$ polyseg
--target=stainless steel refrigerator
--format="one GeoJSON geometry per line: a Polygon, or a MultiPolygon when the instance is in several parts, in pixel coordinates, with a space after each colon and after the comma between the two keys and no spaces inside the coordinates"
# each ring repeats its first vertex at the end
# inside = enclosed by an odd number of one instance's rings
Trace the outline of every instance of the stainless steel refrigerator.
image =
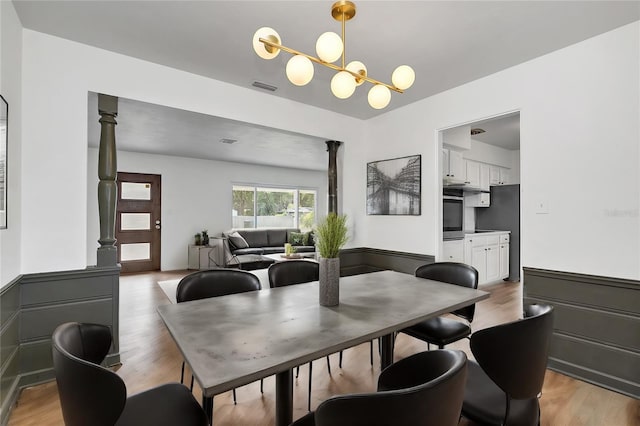
{"type": "Polygon", "coordinates": [[[490,187],[490,206],[485,208],[476,208],[476,230],[503,230],[510,231],[509,262],[509,281],[518,281],[520,278],[520,185],[503,185],[490,187]]]}

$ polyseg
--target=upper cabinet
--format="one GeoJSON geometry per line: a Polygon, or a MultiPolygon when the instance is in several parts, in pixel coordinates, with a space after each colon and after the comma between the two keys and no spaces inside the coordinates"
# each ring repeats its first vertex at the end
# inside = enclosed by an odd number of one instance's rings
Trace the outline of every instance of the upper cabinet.
{"type": "Polygon", "coordinates": [[[465,163],[462,152],[448,149],[443,149],[442,157],[443,173],[443,180],[453,183],[465,183],[465,163]]]}
{"type": "Polygon", "coordinates": [[[505,185],[510,183],[510,176],[509,169],[497,166],[490,166],[490,185],[505,185]]]}
{"type": "Polygon", "coordinates": [[[488,191],[490,190],[490,170],[491,166],[487,164],[471,160],[465,160],[465,169],[466,173],[465,178],[465,183],[475,188],[480,188],[481,190],[488,191]]]}

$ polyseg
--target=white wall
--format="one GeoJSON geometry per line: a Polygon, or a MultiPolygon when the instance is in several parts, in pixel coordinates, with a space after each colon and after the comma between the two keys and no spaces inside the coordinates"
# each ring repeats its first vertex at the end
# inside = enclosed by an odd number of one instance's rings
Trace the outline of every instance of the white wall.
{"type": "MultiPolygon", "coordinates": [[[[118,156],[118,171],[158,174],[162,176],[161,210],[162,224],[161,270],[187,269],[187,246],[193,243],[193,235],[206,228],[212,237],[231,227],[231,215],[232,205],[231,188],[234,183],[259,183],[265,185],[305,187],[318,190],[318,212],[327,212],[327,176],[326,172],[251,165],[236,163],[125,152],[119,151],[118,156]]],[[[98,182],[97,174],[98,150],[90,148],[88,152],[88,176],[87,265],[96,264],[96,250],[98,246],[99,230],[98,205],[96,189],[98,182]]]]}
{"type": "Polygon", "coordinates": [[[87,265],[87,211],[88,201],[87,93],[91,91],[168,106],[325,138],[344,141],[351,148],[342,153],[346,162],[359,162],[348,157],[357,155],[363,132],[363,121],[236,86],[25,29],[23,33],[23,188],[22,272],[30,272],[81,269],[87,265]],[[47,245],[46,256],[41,256],[43,244],[47,245]]]}
{"type": "MultiPolygon", "coordinates": [[[[521,110],[521,174],[522,266],[634,279],[640,279],[640,178],[639,173],[640,105],[640,23],[636,22],[610,32],[390,112],[366,123],[366,161],[416,154],[423,154],[422,217],[363,216],[358,227],[369,230],[361,242],[366,246],[436,255],[440,239],[440,215],[437,131],[515,110],[521,110]],[[535,214],[537,202],[548,203],[549,214],[535,214]]],[[[362,187],[348,199],[356,200],[344,208],[354,208],[365,195],[362,187]]]]}
{"type": "Polygon", "coordinates": [[[8,166],[7,192],[8,196],[7,204],[8,212],[7,216],[8,228],[0,231],[0,289],[20,274],[21,260],[20,256],[22,220],[21,215],[21,181],[22,97],[21,85],[22,57],[22,27],[18,18],[12,2],[0,1],[0,92],[9,105],[8,142],[7,158],[8,166]]]}

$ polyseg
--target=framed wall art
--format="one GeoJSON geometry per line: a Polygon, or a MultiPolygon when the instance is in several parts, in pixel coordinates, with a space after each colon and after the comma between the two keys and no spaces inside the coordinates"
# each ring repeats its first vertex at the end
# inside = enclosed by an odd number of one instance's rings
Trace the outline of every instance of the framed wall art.
{"type": "Polygon", "coordinates": [[[367,215],[421,215],[421,154],[398,158],[367,163],[367,215]]]}
{"type": "Polygon", "coordinates": [[[5,99],[0,94],[0,229],[7,229],[7,157],[8,135],[8,105],[5,99]]]}

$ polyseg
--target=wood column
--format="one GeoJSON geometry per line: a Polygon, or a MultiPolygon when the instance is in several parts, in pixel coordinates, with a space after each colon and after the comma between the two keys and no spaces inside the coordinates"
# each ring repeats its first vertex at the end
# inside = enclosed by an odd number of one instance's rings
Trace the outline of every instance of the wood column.
{"type": "Polygon", "coordinates": [[[113,96],[98,94],[98,110],[100,116],[101,132],[99,149],[98,172],[99,181],[98,186],[98,201],[100,228],[100,237],[98,241],[101,245],[97,250],[97,267],[117,266],[117,252],[115,234],[115,227],[117,195],[117,159],[115,133],[116,119],[118,108],[118,98],[113,96]]]}
{"type": "Polygon", "coordinates": [[[332,140],[330,141],[326,141],[327,147],[327,151],[329,152],[328,175],[328,213],[334,213],[338,214],[338,190],[337,177],[338,179],[337,170],[337,152],[341,142],[332,140]]]}

